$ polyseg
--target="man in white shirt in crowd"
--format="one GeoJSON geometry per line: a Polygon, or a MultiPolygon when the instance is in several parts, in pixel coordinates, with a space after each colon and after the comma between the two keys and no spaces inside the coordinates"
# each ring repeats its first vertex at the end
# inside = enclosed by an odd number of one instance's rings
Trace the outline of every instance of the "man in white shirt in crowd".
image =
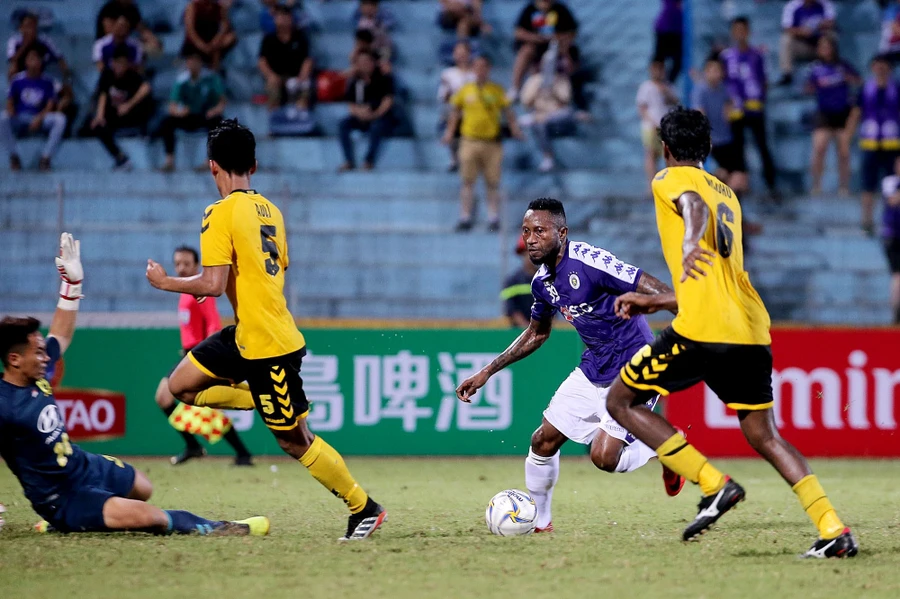
{"type": "MultiPolygon", "coordinates": [[[[446,68],[442,71],[438,91],[438,99],[441,104],[442,112],[441,121],[439,125],[439,132],[443,132],[446,128],[446,124],[453,109],[449,102],[452,97],[467,83],[475,81],[475,75],[472,65],[471,49],[467,41],[458,41],[454,47],[453,54],[454,66],[446,68]]],[[[459,128],[457,127],[452,140],[448,147],[450,151],[450,160],[449,171],[453,172],[458,169],[459,128]]]]}
{"type": "Polygon", "coordinates": [[[637,107],[641,120],[641,137],[644,148],[644,166],[648,186],[658,171],[658,162],[662,155],[662,150],[657,130],[663,117],[671,107],[679,103],[679,98],[667,80],[664,61],[652,60],[649,66],[649,79],[641,84],[638,90],[636,100],[637,107]]]}

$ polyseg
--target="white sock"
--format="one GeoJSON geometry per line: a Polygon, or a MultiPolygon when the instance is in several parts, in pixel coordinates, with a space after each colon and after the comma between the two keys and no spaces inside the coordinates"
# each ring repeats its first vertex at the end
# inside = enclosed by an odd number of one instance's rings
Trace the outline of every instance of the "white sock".
{"type": "Polygon", "coordinates": [[[527,490],[535,502],[537,510],[536,528],[545,528],[552,521],[551,505],[553,490],[559,476],[559,465],[560,455],[558,451],[551,457],[538,456],[530,448],[525,463],[525,481],[527,490]]]}
{"type": "Polygon", "coordinates": [[[641,467],[651,459],[657,457],[657,452],[639,440],[635,440],[631,445],[625,447],[622,452],[615,471],[621,473],[633,471],[641,467]]]}

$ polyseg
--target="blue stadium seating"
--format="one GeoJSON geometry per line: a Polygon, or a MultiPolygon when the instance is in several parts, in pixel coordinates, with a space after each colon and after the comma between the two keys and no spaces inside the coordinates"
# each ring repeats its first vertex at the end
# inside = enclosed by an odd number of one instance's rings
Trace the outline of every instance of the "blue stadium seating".
{"type": "MultiPolygon", "coordinates": [[[[652,49],[653,2],[570,0],[585,33],[580,39],[584,59],[597,76],[592,84],[594,124],[580,126],[578,136],[555,141],[561,171],[545,176],[534,171],[536,152],[531,142],[507,142],[505,160],[505,233],[499,236],[479,230],[467,235],[451,233],[457,212],[458,177],[445,172],[448,151],[437,143],[440,110],[436,98],[439,45],[449,37],[435,26],[436,2],[395,0],[382,3],[396,16],[396,77],[406,93],[415,137],[387,140],[376,172],[335,174],[342,159],[336,137],[338,124],[347,110],[340,104],[320,104],[316,111],[323,137],[267,139],[267,111],[249,100],[263,88],[255,67],[260,38],[256,0],[238,0],[231,14],[240,41],[226,61],[230,116],[237,116],[257,132],[261,171],[254,183],[283,207],[289,228],[292,266],[288,274],[288,298],[297,316],[368,317],[491,318],[499,313],[498,289],[504,272],[512,269],[518,258],[510,253],[524,204],[537,195],[554,195],[566,201],[574,236],[603,246],[661,276],[666,272],[642,175],[638,117],[633,101],[652,49]]],[[[122,141],[136,168],[132,173],[110,173],[111,161],[95,139],[70,139],[63,142],[52,174],[9,174],[0,160],[0,249],[7,258],[0,270],[0,312],[53,308],[53,283],[49,262],[60,226],[82,237],[89,282],[84,309],[99,311],[170,311],[173,299],[148,287],[143,274],[146,257],[166,260],[176,243],[196,243],[199,214],[217,194],[209,177],[190,171],[204,160],[203,135],[179,136],[178,173],[164,176],[151,170],[162,162],[162,144],[134,137],[122,141]]],[[[752,199],[744,203],[748,217],[765,223],[765,233],[751,241],[748,268],[776,318],[829,322],[875,323],[887,321],[887,269],[878,244],[854,231],[859,209],[854,201],[799,197],[778,208],[765,208],[752,199]]],[[[90,59],[95,15],[103,0],[12,0],[3,7],[47,8],[57,16],[50,32],[76,71],[75,88],[81,105],[87,107],[97,76],[90,59]]],[[[769,121],[780,176],[786,186],[804,183],[810,135],[804,123],[812,102],[793,90],[773,90],[769,121]]],[[[314,54],[322,68],[343,69],[352,43],[352,0],[306,1],[312,25],[314,54]]],[[[150,61],[155,96],[164,101],[177,73],[181,15],[187,0],[138,0],[147,21],[170,24],[174,33],[163,34],[164,54],[150,61]]],[[[861,68],[876,45],[878,13],[872,0],[841,1],[841,40],[845,55],[861,68]]],[[[506,85],[511,78],[513,23],[524,0],[487,0],[485,14],[497,33],[482,46],[495,60],[494,78],[506,85]]],[[[744,3],[739,7],[754,19],[754,40],[768,46],[770,78],[775,79],[781,3],[744,3]]],[[[695,64],[713,39],[728,34],[720,0],[694,0],[695,64]]],[[[35,166],[41,140],[22,141],[25,165],[35,166]]],[[[831,157],[825,187],[836,186],[831,157]]],[[[750,150],[749,163],[758,172],[758,157],[750,150]]]]}

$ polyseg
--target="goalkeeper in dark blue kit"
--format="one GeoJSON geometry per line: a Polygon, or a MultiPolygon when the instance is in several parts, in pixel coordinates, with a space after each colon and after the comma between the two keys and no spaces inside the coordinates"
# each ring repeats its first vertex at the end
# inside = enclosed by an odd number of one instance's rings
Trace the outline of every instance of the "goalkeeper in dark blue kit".
{"type": "Polygon", "coordinates": [[[48,523],[50,529],[61,532],[142,531],[161,534],[176,533],[229,536],[268,534],[269,519],[259,516],[240,521],[209,520],[181,510],[163,510],[146,502],[151,496],[152,486],[146,475],[117,458],[89,453],[71,443],[48,380],[56,363],[71,342],[81,297],[83,273],[79,243],[69,234],[63,233],[60,240],[60,256],[55,260],[62,280],[59,301],[46,339],[41,333],[38,319],[5,317],[0,322],[0,358],[4,367],[0,386],[0,455],[17,478],[34,510],[48,523]]]}

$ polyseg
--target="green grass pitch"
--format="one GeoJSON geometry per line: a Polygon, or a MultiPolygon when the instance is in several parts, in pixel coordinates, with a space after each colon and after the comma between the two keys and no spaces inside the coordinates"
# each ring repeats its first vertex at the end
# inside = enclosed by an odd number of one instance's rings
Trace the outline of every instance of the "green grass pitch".
{"type": "Polygon", "coordinates": [[[337,543],[347,523],[343,504],[321,488],[298,464],[289,461],[260,458],[254,469],[238,469],[212,458],[175,469],[162,460],[134,459],[156,485],[152,501],[161,507],[187,509],[212,518],[240,518],[257,514],[269,515],[273,526],[268,538],[159,537],[137,534],[39,535],[30,529],[37,518],[25,502],[17,482],[5,467],[0,472],[0,498],[9,510],[6,527],[0,533],[0,598],[173,598],[339,598],[572,597],[649,598],[900,597],[900,461],[816,461],[813,465],[843,519],[854,528],[862,547],[854,560],[807,561],[796,558],[813,541],[814,531],[793,494],[768,465],[758,460],[718,462],[747,489],[747,500],[699,542],[682,544],[679,531],[694,514],[699,491],[690,486],[675,500],[664,496],[657,463],[628,475],[599,473],[586,460],[564,459],[554,499],[554,534],[512,538],[492,537],[482,520],[488,498],[504,488],[524,488],[522,459],[348,459],[355,476],[389,511],[389,521],[369,542],[337,543]]]}

